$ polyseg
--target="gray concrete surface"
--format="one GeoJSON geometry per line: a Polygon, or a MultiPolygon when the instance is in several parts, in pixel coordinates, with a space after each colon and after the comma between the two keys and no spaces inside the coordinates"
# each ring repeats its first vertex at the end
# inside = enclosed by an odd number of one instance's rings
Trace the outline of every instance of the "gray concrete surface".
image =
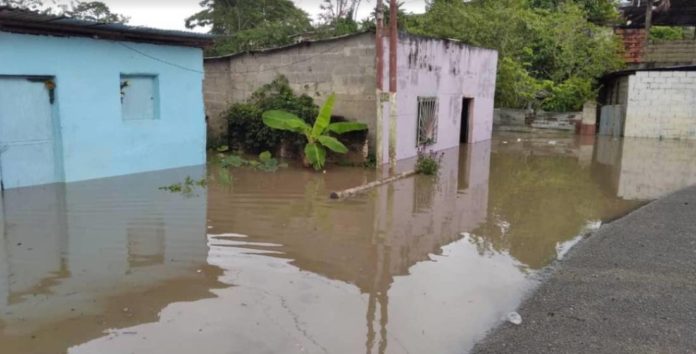
{"type": "Polygon", "coordinates": [[[545,282],[523,304],[519,310],[524,322],[518,326],[506,322],[494,330],[473,349],[475,353],[696,353],[696,185],[649,204],[625,217],[606,225],[574,249],[556,268],[545,282]]]}

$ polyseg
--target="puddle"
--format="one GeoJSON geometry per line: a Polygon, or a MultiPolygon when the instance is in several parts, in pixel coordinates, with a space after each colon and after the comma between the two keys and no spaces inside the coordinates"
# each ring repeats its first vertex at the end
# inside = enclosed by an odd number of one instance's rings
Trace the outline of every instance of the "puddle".
{"type": "Polygon", "coordinates": [[[554,260],[563,258],[582,235],[607,220],[615,219],[655,198],[696,181],[695,144],[690,142],[593,139],[585,141],[576,137],[501,133],[492,141],[447,151],[439,179],[417,176],[344,201],[329,201],[328,193],[374,180],[375,172],[356,168],[333,168],[324,175],[290,167],[270,174],[246,169],[233,169],[231,184],[211,180],[220,173],[210,166],[208,188],[196,186],[182,194],[163,191],[159,187],[205,176],[203,167],[64,185],[6,191],[2,201],[0,260],[0,344],[3,353],[92,353],[155,352],[258,353],[269,352],[324,353],[465,353],[492,327],[514,312],[525,294],[536,286],[536,274],[554,260]]]}

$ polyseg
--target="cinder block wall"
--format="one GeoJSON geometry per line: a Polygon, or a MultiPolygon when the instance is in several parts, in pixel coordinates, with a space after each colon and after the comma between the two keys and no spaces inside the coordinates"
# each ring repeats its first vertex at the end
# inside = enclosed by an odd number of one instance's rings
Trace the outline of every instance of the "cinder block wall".
{"type": "Polygon", "coordinates": [[[696,64],[696,41],[690,40],[681,40],[679,41],[669,41],[651,42],[645,49],[640,62],[657,67],[684,65],[691,65],[696,64]]]}
{"type": "Polygon", "coordinates": [[[371,143],[374,139],[376,109],[375,56],[374,33],[364,33],[345,37],[321,41],[302,43],[287,47],[252,53],[248,53],[216,58],[206,58],[204,88],[209,141],[214,140],[226,135],[227,126],[222,114],[231,104],[247,100],[255,90],[274,79],[280,74],[285,75],[296,94],[306,94],[314,98],[320,106],[332,92],[338,94],[334,114],[369,124],[371,143]]]}
{"type": "Polygon", "coordinates": [[[629,137],[674,138],[681,138],[696,139],[696,72],[672,71],[646,71],[638,72],[629,78],[629,87],[624,136],[629,137]]]}

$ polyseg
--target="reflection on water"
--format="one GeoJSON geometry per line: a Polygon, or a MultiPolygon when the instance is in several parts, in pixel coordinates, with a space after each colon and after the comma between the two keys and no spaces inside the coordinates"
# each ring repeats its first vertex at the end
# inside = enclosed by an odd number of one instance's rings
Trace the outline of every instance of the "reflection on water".
{"type": "MultiPolygon", "coordinates": [[[[250,353],[267,352],[393,353],[412,352],[457,353],[466,351],[520,302],[525,293],[536,285],[535,272],[562,256],[599,222],[616,218],[654,198],[696,181],[696,168],[690,158],[696,149],[692,143],[615,140],[583,141],[573,137],[536,137],[508,134],[487,142],[447,151],[439,179],[418,176],[384,186],[365,195],[342,201],[329,201],[328,192],[361,184],[374,179],[375,173],[362,169],[334,168],[324,175],[291,168],[272,173],[235,169],[232,184],[211,183],[185,195],[160,191],[158,187],[201,176],[201,169],[189,169],[60,186],[6,191],[2,204],[3,243],[0,247],[0,344],[6,353],[67,351],[85,353],[162,352],[250,353]]],[[[212,166],[208,175],[220,175],[212,166]]]]}

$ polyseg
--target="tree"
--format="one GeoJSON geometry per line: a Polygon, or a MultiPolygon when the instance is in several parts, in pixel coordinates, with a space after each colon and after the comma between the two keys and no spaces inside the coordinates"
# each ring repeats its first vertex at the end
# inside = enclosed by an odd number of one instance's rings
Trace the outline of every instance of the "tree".
{"type": "Polygon", "coordinates": [[[47,6],[42,0],[0,0],[0,6],[8,6],[13,8],[31,11],[43,14],[59,16],[64,16],[77,19],[105,23],[128,23],[129,17],[111,12],[108,6],[102,2],[97,1],[91,2],[86,2],[74,0],[69,5],[59,5],[56,7],[47,6]]]}
{"type": "Polygon", "coordinates": [[[13,8],[18,9],[45,13],[45,7],[42,0],[0,0],[0,6],[4,6],[13,8]]]}
{"type": "MultiPolygon", "coordinates": [[[[572,2],[579,6],[585,13],[588,20],[594,23],[601,24],[613,24],[619,19],[618,4],[618,0],[572,0],[572,2]]],[[[535,8],[540,8],[553,10],[562,7],[566,1],[562,0],[530,0],[530,5],[535,8]]]]}
{"type": "Polygon", "coordinates": [[[62,14],[65,16],[77,19],[106,23],[127,23],[130,19],[129,17],[111,12],[108,6],[102,2],[97,1],[89,2],[74,1],[67,5],[62,6],[62,14]]]}
{"type": "Polygon", "coordinates": [[[204,9],[186,19],[186,27],[190,28],[201,27],[210,27],[210,34],[219,35],[215,45],[208,54],[223,54],[291,43],[294,35],[300,34],[311,29],[311,25],[308,14],[295,6],[291,0],[203,0],[200,4],[204,9]]]}
{"type": "Polygon", "coordinates": [[[341,19],[350,19],[356,21],[357,12],[360,6],[361,0],[323,0],[319,8],[323,11],[319,16],[324,23],[333,23],[341,19]]]}
{"type": "Polygon", "coordinates": [[[535,6],[526,0],[475,0],[468,2],[457,0],[433,0],[428,3],[427,12],[407,22],[407,30],[422,35],[457,39],[469,44],[498,50],[500,55],[496,93],[496,105],[505,107],[522,108],[532,104],[550,110],[566,111],[579,109],[586,100],[594,97],[598,78],[605,73],[619,68],[622,64],[620,53],[620,44],[609,28],[601,27],[591,22],[585,9],[571,0],[548,9],[535,6]]]}

